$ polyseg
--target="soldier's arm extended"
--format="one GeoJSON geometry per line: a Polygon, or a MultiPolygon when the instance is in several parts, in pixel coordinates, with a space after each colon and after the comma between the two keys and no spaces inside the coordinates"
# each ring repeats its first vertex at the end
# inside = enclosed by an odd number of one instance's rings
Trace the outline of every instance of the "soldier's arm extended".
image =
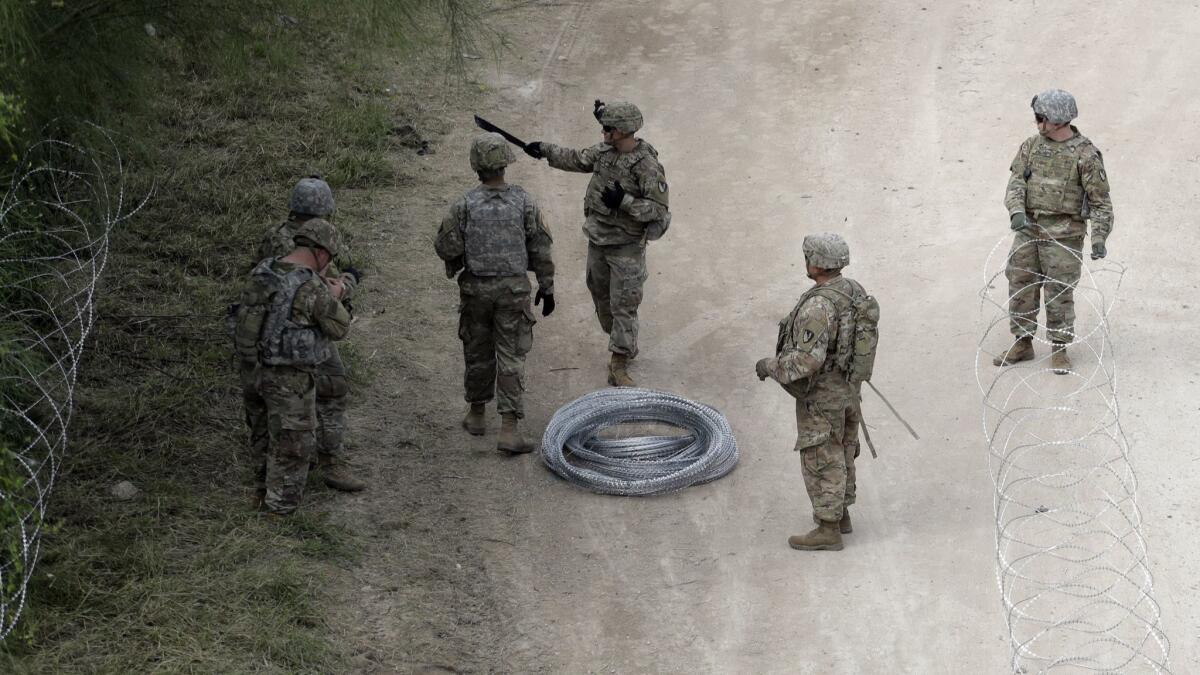
{"type": "Polygon", "coordinates": [[[608,146],[602,144],[579,150],[569,148],[546,142],[540,142],[540,149],[551,167],[566,171],[585,173],[592,173],[597,156],[608,146]]]}
{"type": "Polygon", "coordinates": [[[1027,180],[1025,173],[1028,163],[1029,153],[1034,139],[1031,137],[1022,143],[1010,166],[1010,176],[1007,187],[1004,202],[1007,212],[1011,216],[1017,213],[1025,213],[1026,207],[1026,198],[1027,180]]]}
{"type": "Polygon", "coordinates": [[[769,375],[781,384],[789,384],[811,376],[819,372],[826,358],[831,329],[836,320],[836,312],[830,301],[820,296],[816,296],[807,300],[794,320],[791,338],[786,340],[783,350],[774,358],[768,359],[766,369],[769,375]]]}
{"type": "Polygon", "coordinates": [[[293,315],[302,321],[307,320],[311,325],[315,325],[331,340],[342,340],[349,333],[351,318],[349,313],[339,300],[334,298],[324,281],[315,278],[298,289],[293,304],[293,315]]]}
{"type": "Polygon", "coordinates": [[[463,257],[465,252],[465,245],[460,224],[465,205],[462,198],[454,203],[447,214],[443,219],[435,239],[435,252],[445,263],[446,274],[448,278],[453,278],[456,273],[464,267],[463,257]]]}
{"type": "Polygon", "coordinates": [[[641,196],[637,197],[627,192],[623,198],[619,208],[637,221],[644,223],[659,220],[665,217],[669,207],[669,191],[664,172],[657,163],[648,158],[638,163],[634,170],[641,196]]]}
{"type": "Polygon", "coordinates": [[[1109,186],[1102,156],[1098,150],[1089,153],[1082,158],[1080,164],[1080,179],[1087,198],[1091,228],[1091,240],[1093,244],[1104,244],[1112,230],[1114,218],[1109,186]]]}
{"type": "Polygon", "coordinates": [[[535,273],[537,279],[539,291],[544,295],[552,295],[554,291],[553,287],[555,267],[552,258],[552,238],[544,223],[541,211],[532,196],[528,196],[526,202],[524,227],[526,235],[526,245],[528,260],[528,268],[535,273]]]}

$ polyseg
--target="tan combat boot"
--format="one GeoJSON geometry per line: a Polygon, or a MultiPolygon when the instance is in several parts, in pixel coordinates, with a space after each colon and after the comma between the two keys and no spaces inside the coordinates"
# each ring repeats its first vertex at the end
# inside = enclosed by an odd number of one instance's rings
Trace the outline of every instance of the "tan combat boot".
{"type": "Polygon", "coordinates": [[[1066,351],[1067,343],[1054,343],[1052,347],[1051,366],[1054,373],[1060,375],[1067,375],[1072,369],[1072,364],[1066,351]]]}
{"type": "Polygon", "coordinates": [[[534,448],[534,444],[525,439],[518,429],[518,419],[515,413],[503,413],[502,422],[496,448],[501,451],[518,454],[531,452],[534,448]]]}
{"type": "Polygon", "coordinates": [[[844,549],[841,533],[839,529],[839,523],[835,522],[820,521],[817,528],[804,535],[796,535],[789,537],[788,542],[790,547],[797,550],[807,550],[811,551],[822,550],[832,550],[836,551],[844,549]]]}
{"type": "MultiPolygon", "coordinates": [[[[852,523],[848,509],[848,507],[844,507],[843,515],[839,523],[839,530],[841,534],[849,534],[853,532],[852,523]]],[[[820,520],[814,513],[813,518],[814,523],[820,524],[820,520]]]]}
{"type": "Polygon", "coordinates": [[[612,353],[608,369],[609,373],[608,378],[608,384],[614,386],[634,386],[634,382],[627,372],[628,357],[623,354],[612,353]]]}
{"type": "Polygon", "coordinates": [[[481,403],[472,403],[468,412],[462,422],[462,426],[472,435],[480,436],[485,434],[487,429],[485,414],[485,404],[481,403]]]}
{"type": "Polygon", "coordinates": [[[336,490],[348,492],[357,492],[366,489],[367,485],[349,474],[345,464],[336,460],[332,457],[322,456],[318,465],[323,472],[323,480],[325,485],[336,490]]]}
{"type": "Polygon", "coordinates": [[[1004,353],[995,357],[993,361],[993,366],[1006,366],[1025,361],[1032,360],[1035,356],[1033,345],[1032,337],[1025,336],[1017,339],[1009,349],[1004,353]]]}

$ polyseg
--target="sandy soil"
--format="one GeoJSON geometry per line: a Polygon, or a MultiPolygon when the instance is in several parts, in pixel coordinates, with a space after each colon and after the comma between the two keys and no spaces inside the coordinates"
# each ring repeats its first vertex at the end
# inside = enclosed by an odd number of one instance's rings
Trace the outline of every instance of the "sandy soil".
{"type": "MultiPolygon", "coordinates": [[[[385,198],[372,247],[380,263],[355,342],[377,378],[353,411],[353,436],[373,489],[338,502],[339,518],[371,538],[361,566],[340,583],[346,600],[342,629],[358,655],[348,667],[361,672],[673,672],[948,673],[1005,671],[1009,652],[995,575],[992,495],[974,371],[984,259],[1008,231],[1002,200],[1008,165],[1021,139],[1035,132],[1027,101],[1040,89],[1062,86],[1080,98],[1079,127],[1104,151],[1117,214],[1110,256],[1131,268],[1114,323],[1125,428],[1132,443],[1153,566],[1176,672],[1197,670],[1200,607],[1188,601],[1198,586],[1196,402],[1198,366],[1177,356],[1197,348],[1195,230],[1189,225],[1200,166],[1200,136],[1189,123],[1200,109],[1188,72],[1200,71],[1200,10],[1188,3],[872,2],[614,2],[537,6],[500,16],[522,48],[486,76],[490,90],[479,112],[521,136],[584,147],[600,137],[590,113],[592,98],[633,100],[648,118],[641,135],[658,147],[672,187],[673,228],[652,247],[636,380],[713,404],[729,417],[744,455],[737,471],[721,481],[662,498],[626,499],[591,495],[558,481],[535,456],[508,458],[494,452],[494,434],[479,440],[461,432],[461,352],[455,334],[456,289],[432,253],[431,235],[449,201],[473,184],[466,157],[471,111],[450,111],[435,153],[404,175],[404,197],[385,198]],[[841,553],[798,553],[786,547],[787,535],[808,530],[810,513],[795,453],[791,400],[778,387],[757,382],[752,364],[772,351],[777,322],[805,288],[800,238],[816,230],[839,230],[853,247],[850,274],[875,292],[883,307],[881,354],[874,379],[923,435],[916,443],[873,397],[864,404],[882,457],[860,460],[856,530],[841,553]]],[[[586,177],[558,172],[522,157],[509,176],[540,196],[556,240],[558,312],[539,322],[529,363],[528,426],[538,432],[560,404],[604,384],[605,345],[584,286],[581,199],[586,177]]]]}

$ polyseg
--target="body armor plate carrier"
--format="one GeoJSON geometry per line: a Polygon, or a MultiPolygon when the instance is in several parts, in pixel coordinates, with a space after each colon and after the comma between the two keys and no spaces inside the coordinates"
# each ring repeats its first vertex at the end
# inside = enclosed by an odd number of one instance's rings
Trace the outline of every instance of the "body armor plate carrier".
{"type": "Polygon", "coordinates": [[[472,189],[466,196],[465,218],[462,225],[465,250],[465,267],[471,274],[482,277],[513,276],[525,274],[529,265],[524,224],[526,200],[523,190],[511,188],[503,191],[480,188],[472,189]]]}

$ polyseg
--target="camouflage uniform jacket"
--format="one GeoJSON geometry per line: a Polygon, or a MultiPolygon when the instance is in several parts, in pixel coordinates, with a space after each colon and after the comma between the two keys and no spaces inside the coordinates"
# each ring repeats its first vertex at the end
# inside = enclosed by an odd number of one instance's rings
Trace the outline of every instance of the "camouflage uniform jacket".
{"type": "Polygon", "coordinates": [[[1059,143],[1035,134],[1024,141],[1012,163],[1004,203],[1010,215],[1024,212],[1036,223],[1035,234],[1054,238],[1068,238],[1081,237],[1087,234],[1087,219],[1092,221],[1092,242],[1104,243],[1113,228],[1113,209],[1109,193],[1109,186],[1101,152],[1072,125],[1075,136],[1059,143]]]}
{"type": "MultiPolygon", "coordinates": [[[[845,375],[835,364],[839,318],[843,309],[824,294],[809,293],[804,295],[790,313],[780,323],[776,357],[768,360],[766,367],[768,374],[783,386],[787,392],[798,399],[844,404],[852,400],[853,390],[845,375]]],[[[851,297],[855,292],[848,279],[840,275],[823,283],[851,297]]],[[[829,294],[839,298],[841,294],[829,294]]]]}
{"type": "MultiPolygon", "coordinates": [[[[304,221],[290,219],[279,225],[268,228],[264,233],[259,245],[255,263],[268,258],[282,257],[288,255],[295,247],[294,238],[295,234],[302,226],[304,221]]],[[[356,287],[356,283],[353,276],[348,274],[343,276],[335,263],[331,262],[322,272],[322,276],[329,278],[336,278],[341,277],[346,290],[341,301],[345,302],[352,299],[356,287]]]]}
{"type": "Polygon", "coordinates": [[[664,169],[658,159],[656,150],[646,141],[639,139],[633,150],[623,154],[603,143],[581,150],[566,148],[543,142],[542,149],[551,167],[563,170],[592,174],[584,199],[585,223],[583,229],[590,243],[601,245],[618,245],[645,241],[645,230],[648,223],[661,220],[666,216],[669,205],[669,192],[664,169]],[[625,190],[625,197],[617,209],[609,209],[601,200],[601,192],[618,181],[625,190]]]}
{"type": "Polygon", "coordinates": [[[479,199],[512,199],[523,204],[523,218],[524,244],[528,270],[534,271],[540,289],[547,294],[553,294],[554,266],[551,254],[552,238],[542,219],[541,212],[532,196],[518,185],[505,184],[497,187],[480,185],[454,202],[440,225],[435,242],[435,252],[445,262],[447,277],[453,278],[457,273],[460,287],[464,293],[476,294],[484,288],[491,289],[498,284],[507,286],[515,293],[529,293],[531,286],[527,274],[491,277],[477,276],[464,269],[467,244],[465,235],[470,202],[479,199]]]}

